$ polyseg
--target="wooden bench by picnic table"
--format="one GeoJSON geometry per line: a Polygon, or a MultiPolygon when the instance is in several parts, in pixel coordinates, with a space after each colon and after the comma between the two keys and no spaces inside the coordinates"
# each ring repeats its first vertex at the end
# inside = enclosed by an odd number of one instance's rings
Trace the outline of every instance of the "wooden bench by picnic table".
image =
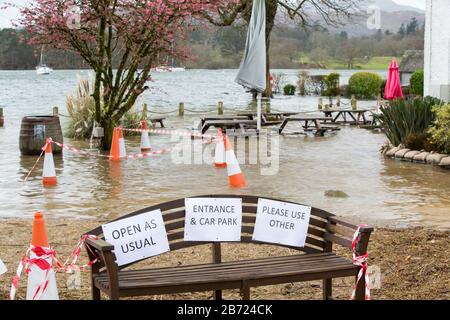
{"type": "Polygon", "coordinates": [[[351,109],[324,109],[322,111],[328,119],[332,119],[332,122],[338,124],[342,124],[363,125],[368,124],[368,120],[366,114],[371,110],[365,109],[359,109],[355,110],[351,109]]]}
{"type": "Polygon", "coordinates": [[[153,124],[155,124],[159,123],[161,127],[162,128],[166,127],[164,125],[164,120],[166,120],[166,118],[164,117],[154,117],[148,120],[153,124]]]}
{"type": "MultiPolygon", "coordinates": [[[[212,257],[211,263],[173,266],[132,270],[128,269],[137,262],[119,267],[116,262],[114,246],[104,241],[101,226],[90,231],[86,234],[98,236],[98,240],[89,237],[86,242],[87,251],[91,260],[97,259],[91,269],[92,296],[93,300],[99,300],[102,292],[112,299],[130,297],[191,292],[214,291],[216,300],[222,299],[222,290],[233,289],[240,289],[244,299],[250,300],[250,288],[262,286],[317,280],[322,280],[323,299],[332,299],[332,279],[343,277],[355,277],[361,269],[350,260],[333,251],[335,245],[339,245],[351,250],[353,236],[358,227],[337,217],[331,213],[312,207],[306,244],[303,248],[257,242],[252,240],[259,197],[234,195],[210,195],[201,197],[220,198],[242,198],[242,224],[241,243],[263,244],[290,248],[295,251],[282,256],[222,262],[222,242],[184,242],[185,210],[185,198],[155,205],[132,213],[116,220],[124,219],[155,210],[161,210],[168,237],[170,250],[174,251],[201,245],[210,246],[212,257]]],[[[355,253],[359,256],[366,254],[372,227],[361,227],[357,236],[355,253]]],[[[365,291],[364,275],[356,288],[356,299],[364,299],[365,291]]],[[[185,256],[188,261],[194,261],[186,251],[185,256]]]]}
{"type": "Polygon", "coordinates": [[[322,136],[328,131],[339,131],[340,128],[333,126],[329,126],[322,124],[330,119],[327,117],[289,117],[284,120],[279,129],[279,134],[281,134],[289,122],[298,122],[303,123],[302,126],[305,132],[313,132],[317,136],[322,136]]]}
{"type": "Polygon", "coordinates": [[[209,120],[205,121],[201,130],[201,133],[204,134],[211,128],[209,127],[221,128],[226,132],[227,129],[240,129],[243,134],[248,134],[247,129],[248,129],[257,125],[257,124],[256,120],[232,119],[234,120],[209,120]]]}

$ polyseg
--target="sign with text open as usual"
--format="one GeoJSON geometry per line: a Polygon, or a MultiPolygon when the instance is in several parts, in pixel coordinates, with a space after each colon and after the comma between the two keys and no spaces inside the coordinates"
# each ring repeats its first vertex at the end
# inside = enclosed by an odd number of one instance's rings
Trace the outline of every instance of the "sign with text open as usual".
{"type": "Polygon", "coordinates": [[[117,259],[116,263],[120,266],[164,253],[170,251],[169,244],[165,227],[163,220],[161,211],[159,209],[154,211],[148,212],[128,218],[109,223],[102,226],[103,231],[106,241],[114,246],[114,251],[117,259]]]}
{"type": "Polygon", "coordinates": [[[308,230],[311,210],[311,207],[295,204],[264,199],[259,198],[253,240],[270,243],[281,244],[296,247],[304,247],[308,230]]]}
{"type": "Polygon", "coordinates": [[[186,216],[185,221],[185,232],[184,241],[209,241],[213,242],[228,241],[240,241],[241,237],[242,215],[242,199],[236,198],[185,198],[185,205],[186,216]]]}

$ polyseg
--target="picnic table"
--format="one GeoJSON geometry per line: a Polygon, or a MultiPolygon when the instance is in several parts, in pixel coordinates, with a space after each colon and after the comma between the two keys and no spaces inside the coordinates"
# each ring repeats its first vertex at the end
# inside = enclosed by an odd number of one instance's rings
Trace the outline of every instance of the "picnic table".
{"type": "Polygon", "coordinates": [[[289,122],[299,122],[304,124],[302,126],[305,132],[313,132],[317,136],[322,136],[328,131],[339,131],[340,128],[332,126],[324,126],[323,123],[329,120],[329,117],[290,117],[285,119],[279,129],[279,134],[281,134],[286,126],[289,122]]]}
{"type": "Polygon", "coordinates": [[[163,117],[155,117],[148,120],[153,124],[159,123],[162,129],[163,128],[165,127],[163,121],[167,118],[163,117]]]}
{"type": "MultiPolygon", "coordinates": [[[[264,126],[268,126],[277,125],[281,124],[286,117],[292,116],[298,114],[297,112],[263,112],[261,115],[261,125],[264,126]],[[267,120],[270,118],[274,118],[276,120],[267,120]]],[[[248,118],[249,120],[253,120],[257,117],[257,113],[255,112],[241,112],[243,113],[238,113],[238,116],[244,116],[248,118]]]]}
{"type": "Polygon", "coordinates": [[[231,120],[206,120],[201,129],[201,133],[204,134],[212,127],[221,128],[226,132],[227,129],[240,129],[241,133],[245,134],[243,135],[249,135],[249,130],[248,132],[249,127],[254,127],[257,125],[257,121],[255,120],[233,119],[231,120]]]}
{"type": "Polygon", "coordinates": [[[198,127],[200,131],[202,129],[206,121],[216,121],[235,120],[248,120],[248,117],[244,116],[232,115],[218,115],[214,116],[205,116],[200,119],[199,127],[198,127]]]}
{"type": "Polygon", "coordinates": [[[322,110],[322,111],[328,119],[328,120],[332,120],[333,123],[340,124],[366,125],[370,122],[365,115],[371,110],[365,109],[329,109],[327,110],[322,110]]]}

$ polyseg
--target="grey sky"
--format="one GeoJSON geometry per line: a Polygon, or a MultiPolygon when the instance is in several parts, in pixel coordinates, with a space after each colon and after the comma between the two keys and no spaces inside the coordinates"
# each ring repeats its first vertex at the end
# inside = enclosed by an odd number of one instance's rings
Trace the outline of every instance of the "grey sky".
{"type": "MultiPolygon", "coordinates": [[[[7,10],[0,10],[0,28],[9,27],[11,27],[11,23],[10,20],[12,19],[16,19],[18,15],[18,14],[17,10],[13,9],[9,9],[7,10]]],[[[423,9],[425,9],[425,4],[426,0],[392,0],[395,2],[399,4],[406,5],[408,5],[416,7],[423,9]]],[[[23,5],[30,1],[31,0],[14,0],[14,2],[18,5],[23,5]]],[[[0,6],[7,2],[11,2],[11,0],[0,0],[0,6]]]]}

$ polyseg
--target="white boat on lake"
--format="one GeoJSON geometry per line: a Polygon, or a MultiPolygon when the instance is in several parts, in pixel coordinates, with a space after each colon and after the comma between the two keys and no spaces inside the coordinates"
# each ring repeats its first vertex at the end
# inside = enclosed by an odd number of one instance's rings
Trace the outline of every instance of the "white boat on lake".
{"type": "Polygon", "coordinates": [[[38,66],[36,66],[36,71],[37,75],[48,75],[54,70],[51,68],[46,65],[43,52],[43,48],[41,48],[40,62],[38,66]]]}

